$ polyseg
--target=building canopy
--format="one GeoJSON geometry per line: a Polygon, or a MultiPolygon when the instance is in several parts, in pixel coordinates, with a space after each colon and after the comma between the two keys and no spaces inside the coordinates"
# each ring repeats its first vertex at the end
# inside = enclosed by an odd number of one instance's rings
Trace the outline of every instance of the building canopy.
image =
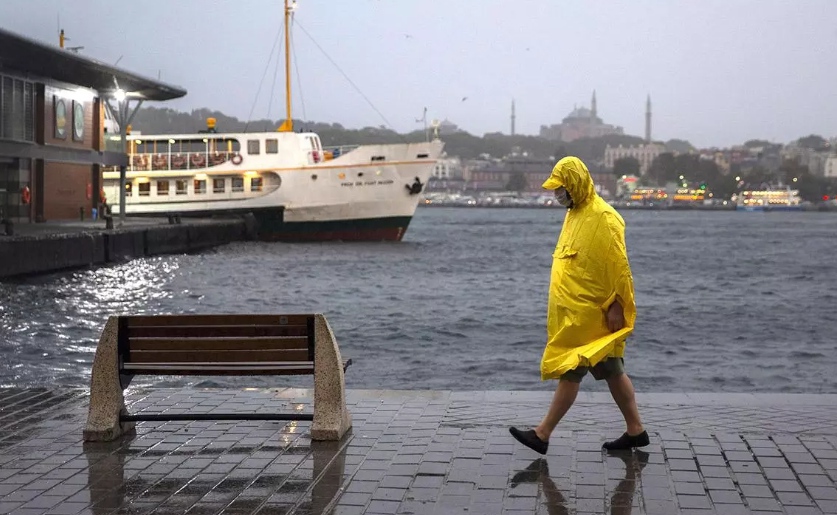
{"type": "Polygon", "coordinates": [[[186,90],[118,68],[58,47],[45,44],[0,28],[0,67],[92,89],[104,95],[113,93],[117,90],[116,83],[124,91],[129,98],[157,101],[169,100],[185,96],[186,90]]]}

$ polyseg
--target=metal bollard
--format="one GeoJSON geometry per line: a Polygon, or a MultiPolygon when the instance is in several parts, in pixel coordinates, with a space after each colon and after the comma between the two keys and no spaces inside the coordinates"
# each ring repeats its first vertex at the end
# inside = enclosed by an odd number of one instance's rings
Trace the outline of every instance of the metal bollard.
{"type": "Polygon", "coordinates": [[[14,224],[12,220],[10,219],[6,219],[2,221],[2,222],[4,226],[4,232],[6,236],[13,236],[14,234],[14,224]]]}
{"type": "Polygon", "coordinates": [[[80,207],[79,209],[79,213],[80,219],[82,222],[84,219],[84,207],[80,207]]]}

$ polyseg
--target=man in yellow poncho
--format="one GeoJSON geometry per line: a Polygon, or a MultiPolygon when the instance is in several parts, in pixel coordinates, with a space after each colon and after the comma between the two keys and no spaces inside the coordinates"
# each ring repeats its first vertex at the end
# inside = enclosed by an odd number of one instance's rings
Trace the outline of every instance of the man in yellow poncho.
{"type": "Polygon", "coordinates": [[[554,191],[557,201],[568,209],[553,256],[547,315],[547,341],[541,363],[541,380],[555,379],[559,382],[548,412],[537,427],[524,432],[512,426],[509,431],[517,440],[541,454],[546,454],[551,433],[575,401],[582,379],[589,369],[596,380],[606,380],[612,395],[626,421],[627,431],[620,437],[603,445],[607,450],[624,449],[649,445],[649,438],[641,423],[631,381],[624,371],[623,359],[626,337],[632,333],[636,317],[633,282],[624,239],[625,223],[621,216],[596,193],[590,173],[582,161],[574,156],[559,160],[543,187],[554,191]]]}

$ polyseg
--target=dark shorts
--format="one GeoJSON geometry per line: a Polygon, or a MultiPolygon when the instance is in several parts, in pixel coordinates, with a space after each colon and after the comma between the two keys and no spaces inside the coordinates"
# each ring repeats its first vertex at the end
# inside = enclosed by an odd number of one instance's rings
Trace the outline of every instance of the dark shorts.
{"type": "Polygon", "coordinates": [[[573,382],[580,383],[589,370],[596,380],[604,380],[621,375],[625,372],[623,358],[608,358],[595,365],[592,369],[588,367],[578,367],[563,374],[559,379],[573,382]]]}

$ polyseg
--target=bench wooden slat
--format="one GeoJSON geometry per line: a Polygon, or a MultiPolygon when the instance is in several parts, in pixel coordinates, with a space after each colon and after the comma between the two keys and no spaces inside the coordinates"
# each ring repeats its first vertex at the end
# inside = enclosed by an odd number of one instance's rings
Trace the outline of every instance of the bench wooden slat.
{"type": "MultiPolygon", "coordinates": [[[[231,375],[242,373],[249,375],[278,375],[313,374],[314,368],[313,362],[232,362],[220,365],[204,363],[184,362],[180,363],[127,363],[122,366],[122,370],[130,374],[169,375],[227,375],[226,370],[231,375]]],[[[344,372],[352,363],[352,359],[347,359],[342,362],[344,372]]]]}
{"type": "Polygon", "coordinates": [[[308,350],[308,339],[304,337],[286,337],[223,338],[213,338],[203,337],[201,338],[133,338],[129,339],[131,355],[136,351],[193,351],[252,350],[308,350]]]}
{"type": "Polygon", "coordinates": [[[164,326],[183,326],[187,325],[194,326],[201,325],[205,326],[254,325],[305,325],[311,315],[294,314],[286,315],[254,314],[220,314],[216,315],[153,315],[147,316],[139,315],[126,317],[128,327],[153,326],[159,327],[164,326]]]}
{"type": "Polygon", "coordinates": [[[283,350],[279,349],[259,350],[234,349],[236,350],[219,349],[215,350],[201,349],[198,356],[193,349],[179,350],[137,350],[133,344],[130,353],[130,359],[126,363],[154,363],[177,362],[193,362],[197,359],[204,363],[264,362],[286,361],[291,362],[308,362],[308,348],[283,350]]]}
{"type": "Polygon", "coordinates": [[[128,338],[153,338],[157,337],[168,338],[191,337],[280,337],[307,336],[308,330],[307,325],[292,325],[287,325],[189,325],[167,326],[145,326],[129,327],[127,331],[128,338]]]}
{"type": "Polygon", "coordinates": [[[171,364],[127,364],[123,367],[124,371],[130,374],[163,375],[265,375],[310,375],[314,373],[314,364],[305,365],[299,364],[304,362],[287,365],[270,365],[266,363],[243,364],[233,365],[235,364],[213,365],[183,363],[171,364]]]}

